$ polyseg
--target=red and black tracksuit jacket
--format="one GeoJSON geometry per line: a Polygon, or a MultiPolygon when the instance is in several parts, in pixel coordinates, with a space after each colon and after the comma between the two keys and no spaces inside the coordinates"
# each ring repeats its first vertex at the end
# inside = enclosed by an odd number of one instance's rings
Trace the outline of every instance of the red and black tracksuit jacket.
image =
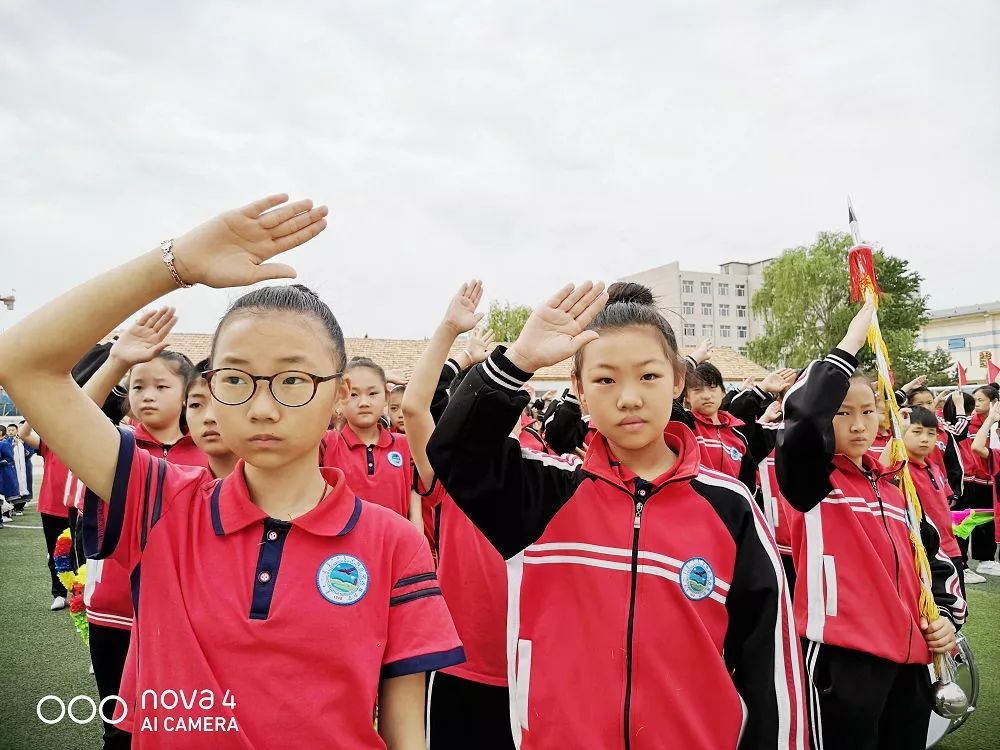
{"type": "Polygon", "coordinates": [[[678,457],[671,470],[651,482],[635,476],[616,460],[604,436],[596,435],[582,464],[523,450],[509,435],[529,398],[519,387],[531,377],[514,366],[499,347],[484,363],[472,369],[454,394],[426,449],[434,472],[457,504],[508,562],[508,674],[513,734],[520,749],[555,748],[650,750],[672,747],[718,750],[785,747],[805,748],[808,741],[802,694],[802,664],[780,558],[761,512],[742,483],[702,466],[694,434],[684,424],[670,423],[663,438],[678,457]]]}

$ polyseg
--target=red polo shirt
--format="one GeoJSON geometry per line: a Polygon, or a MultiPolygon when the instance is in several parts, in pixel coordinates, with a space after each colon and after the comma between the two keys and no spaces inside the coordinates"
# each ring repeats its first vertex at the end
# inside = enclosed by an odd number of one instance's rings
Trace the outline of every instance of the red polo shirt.
{"type": "Polygon", "coordinates": [[[54,453],[50,451],[44,442],[40,442],[38,453],[43,457],[44,471],[38,498],[38,504],[37,508],[39,513],[68,519],[68,509],[63,502],[67,481],[68,469],[54,453]]]}
{"type": "Polygon", "coordinates": [[[434,506],[440,506],[438,579],[466,652],[467,662],[441,670],[453,676],[483,684],[504,687],[508,686],[506,649],[507,593],[507,571],[503,558],[454,502],[441,483],[435,480],[427,497],[434,506]]]}
{"type": "Polygon", "coordinates": [[[419,533],[404,518],[356,498],[338,469],[321,470],[333,489],[312,511],[289,522],[272,519],[251,502],[240,462],[230,477],[215,481],[206,469],[171,465],[136,446],[132,432],[122,429],[119,456],[99,557],[110,557],[131,572],[137,607],[131,658],[120,691],[129,708],[133,748],[273,748],[292,742],[303,747],[385,748],[372,723],[380,680],[452,666],[465,657],[437,583],[429,553],[419,533]]]}
{"type": "Polygon", "coordinates": [[[370,447],[363,443],[348,424],[341,433],[334,430],[328,432],[321,446],[321,466],[342,469],[350,487],[363,499],[391,509],[403,516],[408,518],[413,480],[413,473],[410,450],[406,437],[380,427],[378,441],[370,447]]]}
{"type": "MultiPolygon", "coordinates": [[[[129,574],[123,566],[113,560],[93,559],[88,565],[84,599],[87,609],[87,622],[93,625],[130,630],[134,621],[132,594],[129,574]]],[[[156,456],[162,456],[168,462],[188,466],[208,468],[208,456],[198,448],[189,435],[185,435],[172,445],[166,445],[149,433],[140,422],[133,430],[137,445],[156,456]]],[[[107,513],[107,505],[93,496],[85,503],[83,528],[85,554],[96,548],[95,531],[103,522],[98,517],[107,513]]]]}

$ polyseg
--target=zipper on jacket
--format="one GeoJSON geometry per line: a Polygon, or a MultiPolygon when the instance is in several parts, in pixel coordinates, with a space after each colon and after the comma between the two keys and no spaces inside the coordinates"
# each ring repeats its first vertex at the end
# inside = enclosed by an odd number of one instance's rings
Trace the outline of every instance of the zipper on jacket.
{"type": "MultiPolygon", "coordinates": [[[[883,525],[893,550],[895,565],[895,583],[897,591],[899,590],[900,580],[900,562],[898,549],[889,529],[882,498],[877,486],[876,480],[866,474],[877,499],[882,517],[883,525]]],[[[906,660],[908,661],[910,655],[912,644],[912,621],[908,629],[907,642],[907,651],[906,660]]],[[[904,507],[904,515],[907,511],[904,507]]]]}
{"type": "Polygon", "coordinates": [[[637,479],[634,499],[635,509],[631,563],[631,583],[627,629],[626,664],[626,682],[624,712],[624,744],[625,750],[630,750],[630,712],[632,681],[633,639],[637,583],[637,570],[642,511],[649,494],[650,484],[641,479],[637,479]]]}

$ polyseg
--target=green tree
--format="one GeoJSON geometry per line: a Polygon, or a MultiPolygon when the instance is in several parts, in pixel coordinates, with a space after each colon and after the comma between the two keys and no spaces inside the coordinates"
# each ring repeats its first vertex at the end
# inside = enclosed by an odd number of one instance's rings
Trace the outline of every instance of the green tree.
{"type": "MultiPolygon", "coordinates": [[[[801,367],[812,359],[823,356],[840,341],[858,307],[849,303],[849,278],[847,254],[852,245],[851,236],[845,233],[821,232],[814,244],[787,250],[765,268],[762,286],[751,300],[753,310],[764,322],[765,334],[748,343],[748,357],[767,367],[783,366],[801,367]]],[[[891,356],[896,380],[901,384],[912,366],[926,367],[937,366],[939,361],[923,358],[915,348],[916,334],[926,319],[927,303],[920,290],[921,277],[909,267],[908,261],[876,251],[874,255],[876,273],[883,295],[879,310],[880,326],[891,356]]],[[[874,356],[866,349],[861,352],[862,367],[874,368],[874,356]]]]}
{"type": "Polygon", "coordinates": [[[896,383],[901,384],[908,382],[918,376],[923,375],[927,377],[926,386],[938,386],[955,385],[957,381],[956,367],[953,363],[950,355],[943,349],[939,347],[932,352],[914,348],[908,353],[897,356],[890,351],[893,363],[893,371],[896,383]]]}
{"type": "Polygon", "coordinates": [[[506,300],[502,302],[494,299],[490,306],[487,318],[487,325],[494,334],[497,342],[512,342],[516,340],[531,314],[532,308],[525,305],[512,305],[506,300]]]}

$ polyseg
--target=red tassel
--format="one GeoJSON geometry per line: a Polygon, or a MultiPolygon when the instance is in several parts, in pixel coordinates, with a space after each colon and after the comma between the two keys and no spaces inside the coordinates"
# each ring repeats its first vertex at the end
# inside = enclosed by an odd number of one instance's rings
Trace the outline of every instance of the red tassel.
{"type": "Polygon", "coordinates": [[[69,554],[72,549],[72,542],[70,538],[66,537],[67,538],[58,538],[54,546],[53,553],[53,557],[69,554]]]}
{"type": "Polygon", "coordinates": [[[850,301],[854,303],[864,301],[866,293],[870,290],[877,299],[881,294],[875,273],[873,253],[872,248],[866,245],[857,245],[850,250],[848,256],[850,279],[850,301]]]}

